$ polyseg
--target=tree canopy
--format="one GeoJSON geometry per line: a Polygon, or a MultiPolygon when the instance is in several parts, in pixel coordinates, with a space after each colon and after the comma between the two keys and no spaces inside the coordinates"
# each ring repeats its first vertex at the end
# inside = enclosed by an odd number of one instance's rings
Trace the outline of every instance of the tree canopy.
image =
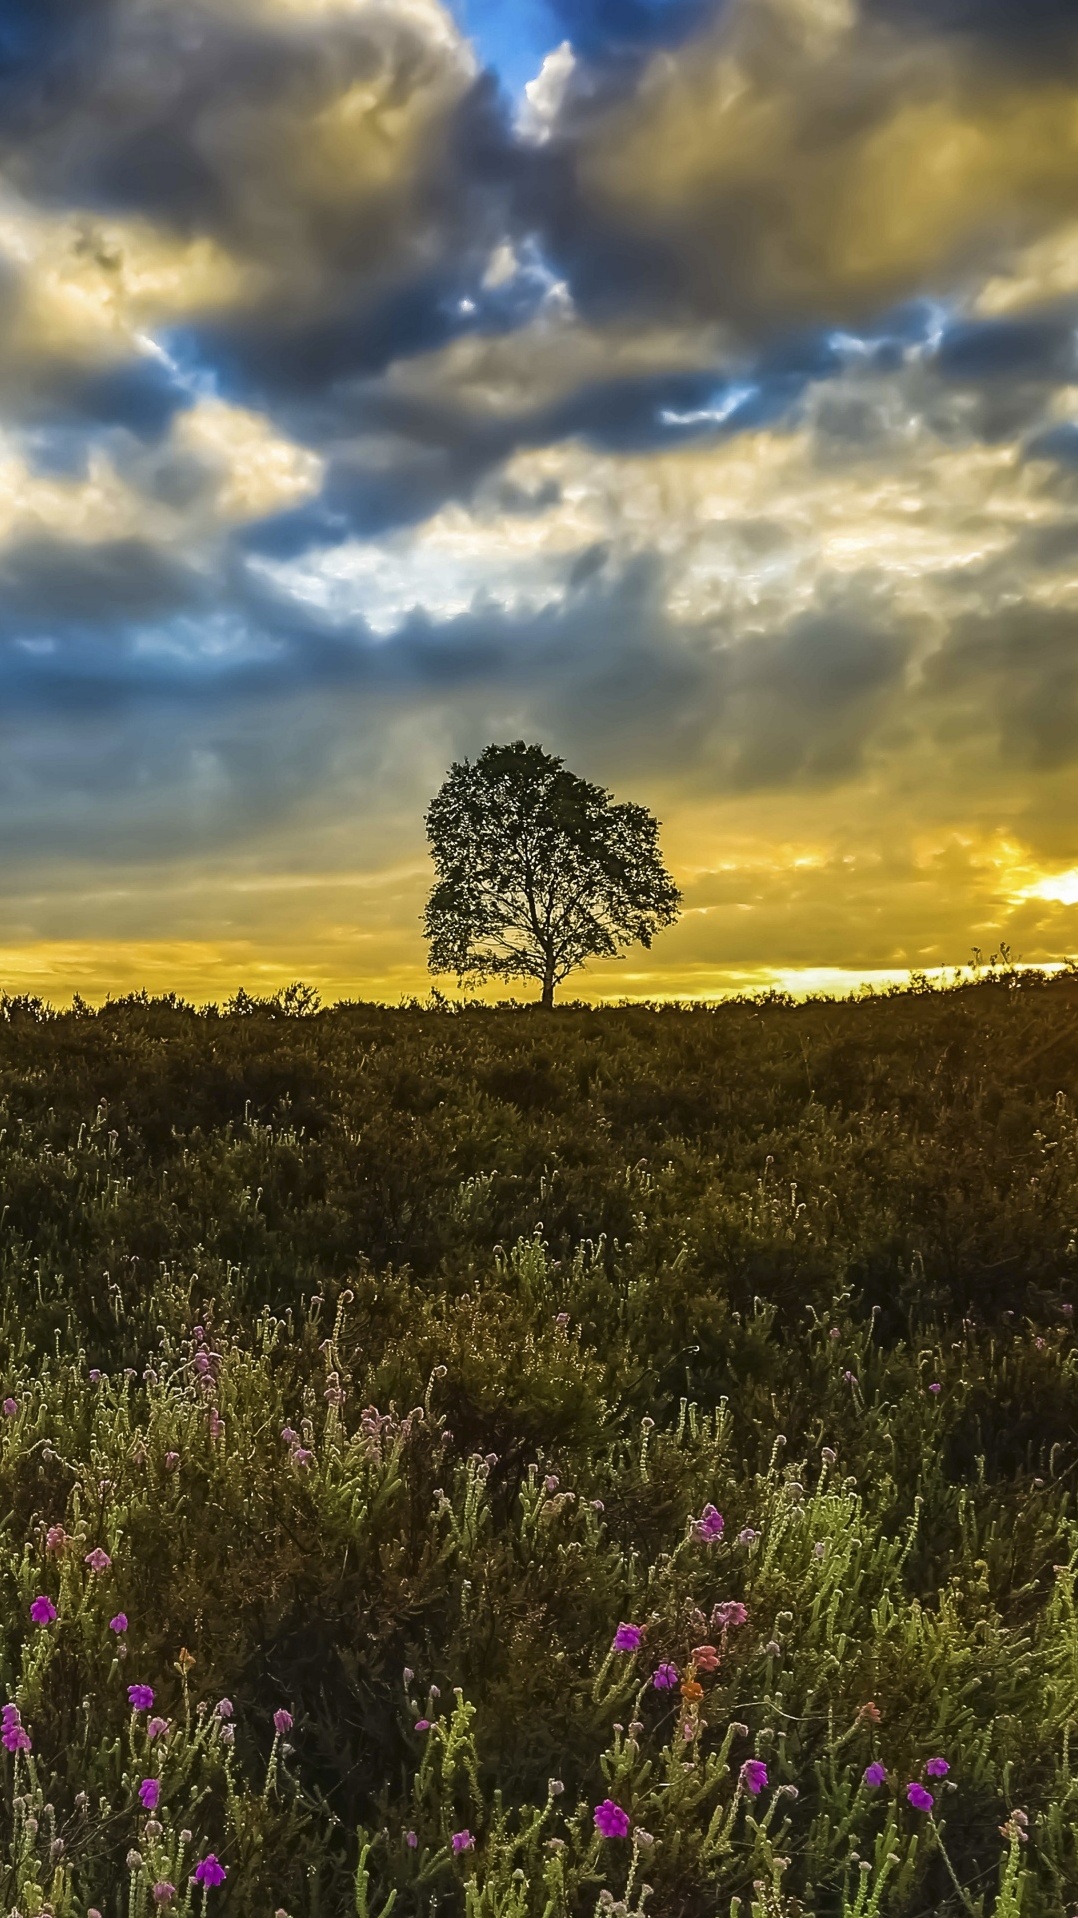
{"type": "Polygon", "coordinates": [[[658,821],[644,805],[614,801],[610,793],[570,772],[561,760],[539,746],[520,741],[487,747],[475,762],[455,762],[425,817],[437,877],[423,916],[431,971],[465,978],[533,978],[541,984],[541,1005],[551,1007],[556,987],[591,957],[615,957],[636,941],[649,948],[656,932],[677,919],[681,894],[664,866],[658,844],[658,821]]]}

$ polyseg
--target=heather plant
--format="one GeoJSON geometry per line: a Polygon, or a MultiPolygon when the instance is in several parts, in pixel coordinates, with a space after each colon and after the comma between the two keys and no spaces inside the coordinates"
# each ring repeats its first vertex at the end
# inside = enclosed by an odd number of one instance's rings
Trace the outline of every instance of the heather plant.
{"type": "Polygon", "coordinates": [[[1078,1906],[1078,1605],[1078,1346],[1073,1329],[1078,1167],[1071,984],[1065,980],[829,1006],[737,1006],[704,1012],[403,1012],[247,1001],[222,1015],[146,1000],[61,1016],[16,1004],[0,1028],[3,1295],[0,1310],[0,1909],[24,1918],[147,1918],[151,1912],[441,1918],[884,1918],[946,1913],[1054,1918],[1078,1906]]]}

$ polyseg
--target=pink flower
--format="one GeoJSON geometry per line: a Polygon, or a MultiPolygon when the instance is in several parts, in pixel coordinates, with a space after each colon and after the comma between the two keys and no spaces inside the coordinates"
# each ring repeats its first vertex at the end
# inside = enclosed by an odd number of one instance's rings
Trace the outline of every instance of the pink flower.
{"type": "Polygon", "coordinates": [[[84,1561],[93,1572],[99,1574],[108,1570],[112,1562],[110,1556],[100,1547],[96,1547],[90,1552],[84,1555],[84,1561]]]}
{"type": "Polygon", "coordinates": [[[414,1830],[408,1830],[405,1834],[405,1843],[409,1849],[416,1849],[418,1845],[418,1836],[414,1830]]]}
{"type": "Polygon", "coordinates": [[[31,1740],[22,1725],[19,1707],[13,1703],[7,1703],[0,1714],[0,1741],[9,1752],[14,1753],[31,1750],[31,1740]]]}
{"type": "Polygon", "coordinates": [[[709,1643],[693,1647],[692,1660],[698,1670],[708,1673],[714,1672],[718,1668],[720,1661],[720,1656],[716,1647],[709,1643]]]}
{"type": "Polygon", "coordinates": [[[232,1701],[226,1697],[221,1699],[218,1703],[215,1708],[216,1715],[223,1720],[228,1720],[232,1718],[234,1714],[234,1707],[232,1701]]]}
{"type": "Polygon", "coordinates": [[[4,1416],[9,1418],[15,1416],[19,1410],[18,1401],[12,1397],[8,1397],[3,1400],[2,1407],[4,1416]]]}
{"type": "Polygon", "coordinates": [[[281,1737],[293,1728],[293,1716],[286,1708],[280,1708],[274,1712],[273,1721],[276,1733],[281,1737]]]}
{"type": "Polygon", "coordinates": [[[931,1382],[928,1387],[928,1391],[934,1395],[939,1395],[942,1391],[942,1384],[939,1382],[931,1382]]]}
{"type": "Polygon", "coordinates": [[[63,1525],[59,1524],[48,1527],[46,1535],[46,1548],[50,1553],[57,1554],[62,1553],[71,1541],[63,1525]]]}
{"type": "Polygon", "coordinates": [[[745,1789],[754,1797],[768,1786],[768,1776],[766,1764],[757,1759],[749,1759],[742,1764],[740,1776],[745,1789]]]}
{"type": "Polygon", "coordinates": [[[159,1716],[150,1717],[146,1728],[147,1738],[151,1741],[160,1736],[166,1735],[169,1730],[169,1721],[159,1716]]]}
{"type": "Polygon", "coordinates": [[[169,1881],[159,1880],[154,1885],[152,1889],[152,1896],[156,1904],[164,1906],[173,1903],[176,1897],[176,1888],[169,1881]]]}
{"type": "Polygon", "coordinates": [[[930,1759],[925,1766],[926,1775],[931,1778],[946,1778],[951,1768],[949,1762],[941,1756],[937,1756],[930,1759]]]}
{"type": "Polygon", "coordinates": [[[727,1629],[743,1627],[748,1621],[748,1611],[744,1604],[738,1601],[729,1600],[716,1606],[712,1614],[712,1625],[727,1629]]]}
{"type": "Polygon", "coordinates": [[[131,1707],[134,1712],[149,1711],[154,1701],[154,1692],[150,1686],[143,1684],[134,1684],[128,1687],[128,1696],[131,1707]]]}
{"type": "Polygon", "coordinates": [[[431,1722],[425,1718],[421,1718],[415,1722],[414,1728],[416,1732],[424,1733],[431,1728],[431,1722]]]}
{"type": "Polygon", "coordinates": [[[473,1836],[467,1828],[452,1834],[451,1841],[453,1852],[459,1854],[473,1849],[475,1841],[473,1836]]]}
{"type": "Polygon", "coordinates": [[[210,1853],[197,1865],[193,1874],[194,1882],[205,1887],[218,1886],[224,1882],[227,1875],[226,1869],[220,1863],[216,1855],[210,1853]]]}
{"type": "Polygon", "coordinates": [[[886,1781],[887,1774],[884,1766],[878,1762],[874,1762],[867,1767],[863,1775],[863,1781],[868,1787],[875,1788],[882,1786],[886,1781]]]}
{"type": "Polygon", "coordinates": [[[164,1463],[166,1470],[173,1471],[177,1468],[180,1462],[180,1455],[175,1451],[167,1451],[164,1457],[164,1463]]]}
{"type": "Polygon", "coordinates": [[[613,1640],[613,1650],[623,1653],[635,1653],[639,1648],[642,1638],[642,1628],[634,1624],[622,1622],[618,1627],[613,1640]]]}
{"type": "Polygon", "coordinates": [[[32,1601],[29,1613],[32,1622],[38,1625],[44,1625],[54,1622],[57,1616],[57,1609],[51,1598],[41,1593],[32,1601]]]}
{"type": "Polygon", "coordinates": [[[927,1812],[932,1811],[934,1804],[934,1798],[923,1785],[916,1781],[912,1781],[907,1785],[906,1792],[908,1802],[913,1808],[927,1812]]]}
{"type": "Polygon", "coordinates": [[[594,1825],[603,1838],[623,1838],[628,1835],[630,1828],[630,1820],[626,1812],[612,1800],[607,1798],[594,1809],[594,1825]]]}
{"type": "Polygon", "coordinates": [[[151,1812],[156,1810],[160,1802],[161,1788],[159,1780],[152,1778],[144,1779],[139,1788],[138,1796],[143,1809],[151,1812]]]}
{"type": "Polygon", "coordinates": [[[125,1613],[120,1612],[113,1617],[109,1622],[109,1629],[113,1632],[119,1634],[127,1631],[128,1627],[128,1619],[125,1613]]]}
{"type": "Polygon", "coordinates": [[[679,1674],[677,1666],[671,1662],[664,1662],[657,1667],[652,1678],[652,1684],[654,1688],[661,1691],[673,1689],[677,1685],[679,1674]]]}

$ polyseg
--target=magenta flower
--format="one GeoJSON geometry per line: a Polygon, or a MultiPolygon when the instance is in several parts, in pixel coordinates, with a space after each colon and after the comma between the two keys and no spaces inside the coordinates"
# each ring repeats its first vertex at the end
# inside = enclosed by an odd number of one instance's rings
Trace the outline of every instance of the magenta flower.
{"type": "Polygon", "coordinates": [[[134,1712],[147,1711],[152,1707],[154,1700],[154,1692],[150,1686],[142,1684],[134,1684],[128,1687],[128,1696],[131,1707],[134,1712]]]}
{"type": "Polygon", "coordinates": [[[169,1721],[159,1715],[150,1718],[146,1728],[147,1738],[151,1741],[160,1736],[167,1735],[169,1728],[169,1721]]]}
{"type": "Polygon", "coordinates": [[[176,1897],[176,1888],[168,1881],[158,1880],[152,1888],[152,1896],[156,1904],[163,1906],[173,1903],[176,1897]]]}
{"type": "Polygon", "coordinates": [[[873,1762],[866,1769],[863,1775],[863,1782],[868,1786],[874,1788],[882,1786],[886,1781],[887,1774],[884,1766],[878,1762],[873,1762]]]}
{"type": "Polygon", "coordinates": [[[594,1825],[603,1838],[624,1838],[629,1834],[630,1820],[626,1812],[614,1801],[607,1798],[594,1809],[594,1825]]]}
{"type": "Polygon", "coordinates": [[[721,1537],[724,1529],[724,1517],[712,1504],[706,1504],[700,1517],[693,1523],[693,1535],[699,1540],[706,1542],[714,1542],[721,1537]]]}
{"type": "Polygon", "coordinates": [[[758,1759],[749,1759],[742,1764],[740,1775],[741,1781],[747,1791],[755,1797],[768,1786],[768,1776],[766,1764],[758,1759]]]}
{"type": "Polygon", "coordinates": [[[744,1604],[738,1601],[729,1600],[715,1606],[712,1615],[712,1626],[717,1625],[724,1629],[738,1628],[744,1626],[748,1621],[748,1611],[744,1604]]]}
{"type": "Polygon", "coordinates": [[[679,1675],[678,1668],[673,1662],[663,1662],[656,1669],[652,1678],[652,1684],[654,1688],[661,1691],[672,1690],[677,1684],[679,1675]]]}
{"type": "Polygon", "coordinates": [[[409,1849],[416,1849],[418,1846],[418,1836],[414,1830],[408,1830],[405,1834],[405,1843],[409,1849]]]}
{"type": "Polygon", "coordinates": [[[475,1841],[473,1836],[467,1828],[451,1835],[451,1843],[454,1853],[460,1854],[473,1849],[475,1841]]]}
{"type": "Polygon", "coordinates": [[[48,1527],[46,1535],[46,1549],[51,1553],[61,1553],[71,1541],[62,1523],[48,1527]]]}
{"type": "Polygon", "coordinates": [[[51,1598],[41,1593],[32,1601],[29,1614],[32,1622],[38,1625],[44,1625],[54,1622],[57,1616],[57,1609],[51,1598]]]}
{"type": "Polygon", "coordinates": [[[207,1887],[217,1887],[225,1881],[227,1873],[215,1854],[209,1853],[196,1867],[193,1874],[194,1883],[207,1887]]]}
{"type": "Polygon", "coordinates": [[[111,1558],[100,1546],[84,1555],[84,1561],[92,1572],[100,1574],[108,1570],[111,1565],[111,1558]]]}
{"type": "Polygon", "coordinates": [[[941,1756],[930,1758],[925,1767],[926,1775],[931,1778],[943,1779],[947,1776],[951,1768],[949,1762],[941,1756]]]}
{"type": "Polygon", "coordinates": [[[415,1722],[414,1730],[423,1733],[427,1731],[431,1728],[431,1722],[425,1718],[421,1718],[415,1722]]]}
{"type": "Polygon", "coordinates": [[[920,1782],[913,1781],[908,1784],[906,1790],[907,1800],[913,1808],[927,1812],[932,1811],[934,1804],[934,1798],[920,1782]]]}
{"type": "Polygon", "coordinates": [[[147,1778],[141,1783],[138,1794],[140,1802],[144,1810],[152,1812],[156,1810],[160,1802],[161,1788],[159,1780],[152,1778],[147,1778]]]}
{"type": "Polygon", "coordinates": [[[120,1612],[115,1615],[109,1622],[109,1629],[113,1632],[119,1634],[127,1631],[128,1627],[128,1619],[126,1613],[120,1612]]]}
{"type": "Polygon", "coordinates": [[[642,1638],[642,1628],[633,1624],[622,1622],[618,1627],[613,1640],[613,1650],[624,1653],[635,1653],[639,1648],[642,1638]]]}
{"type": "Polygon", "coordinates": [[[936,1396],[942,1392],[942,1384],[939,1382],[931,1382],[928,1387],[929,1392],[936,1396]]]}
{"type": "Polygon", "coordinates": [[[279,1708],[274,1714],[273,1721],[276,1733],[282,1736],[291,1730],[294,1722],[292,1714],[286,1708],[279,1708]]]}
{"type": "Polygon", "coordinates": [[[9,1418],[16,1415],[19,1408],[17,1400],[11,1397],[7,1397],[3,1401],[2,1407],[4,1416],[9,1418]]]}
{"type": "Polygon", "coordinates": [[[4,1704],[0,1718],[0,1741],[9,1752],[14,1753],[31,1750],[31,1741],[21,1723],[20,1707],[13,1703],[4,1704]]]}

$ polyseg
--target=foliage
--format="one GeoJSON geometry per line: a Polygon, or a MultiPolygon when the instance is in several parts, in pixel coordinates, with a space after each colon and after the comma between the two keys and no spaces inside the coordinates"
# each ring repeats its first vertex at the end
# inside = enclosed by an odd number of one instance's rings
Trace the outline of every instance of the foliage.
{"type": "Polygon", "coordinates": [[[424,915],[431,970],[468,978],[533,978],[541,982],[543,1007],[551,1007],[555,988],[592,956],[614,957],[637,940],[649,948],[656,931],[676,920],[681,896],[660,859],[655,817],[639,803],[614,804],[609,793],[569,772],[560,759],[520,740],[509,746],[490,745],[475,762],[456,763],[427,812],[427,831],[438,876],[424,915]]]}
{"type": "Polygon", "coordinates": [[[353,1918],[589,1918],[603,1911],[660,1918],[914,1918],[927,1913],[1053,1918],[1078,1904],[1078,1511],[1078,1349],[1071,1310],[1078,1273],[1078,986],[1025,976],[844,1004],[743,1003],[707,1010],[409,1011],[244,999],[225,1015],[143,996],[58,1016],[29,1000],[1,1008],[0,1677],[0,1909],[30,1918],[146,1918],[154,1910],[353,1918]]]}

